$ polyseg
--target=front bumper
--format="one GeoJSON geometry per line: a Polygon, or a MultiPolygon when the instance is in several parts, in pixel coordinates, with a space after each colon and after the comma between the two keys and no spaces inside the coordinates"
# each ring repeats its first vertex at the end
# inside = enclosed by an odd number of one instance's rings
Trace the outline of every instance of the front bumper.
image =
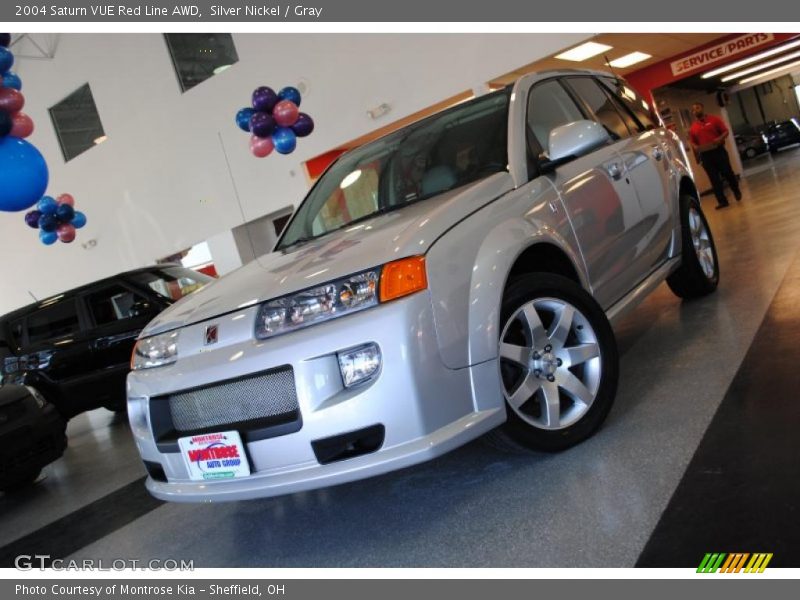
{"type": "Polygon", "coordinates": [[[390,471],[434,458],[475,438],[506,420],[496,360],[457,370],[445,368],[439,354],[429,293],[423,293],[265,341],[251,339],[256,307],[183,329],[179,337],[180,360],[172,366],[134,372],[128,377],[129,417],[142,459],[162,467],[166,482],[149,477],[146,486],[159,499],[184,502],[238,500],[280,495],[347,482],[390,471]],[[293,432],[245,443],[252,473],[248,477],[211,481],[191,481],[182,456],[156,443],[150,418],[150,398],[257,373],[285,365],[292,366],[302,426],[293,432]],[[381,447],[371,452],[321,465],[312,447],[313,442],[380,425],[385,432],[381,447]],[[336,352],[372,341],[381,348],[382,365],[376,378],[348,390],[342,384],[336,352]],[[220,346],[212,351],[201,352],[199,338],[209,323],[219,324],[220,346]]]}

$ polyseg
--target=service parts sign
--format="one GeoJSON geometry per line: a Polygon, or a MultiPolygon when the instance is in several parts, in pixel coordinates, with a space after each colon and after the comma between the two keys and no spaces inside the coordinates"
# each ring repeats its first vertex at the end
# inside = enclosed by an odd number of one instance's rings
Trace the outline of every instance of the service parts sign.
{"type": "Polygon", "coordinates": [[[228,431],[181,438],[178,441],[180,450],[188,469],[190,478],[194,480],[201,480],[242,477],[250,475],[250,469],[240,435],[237,431],[228,431]]]}
{"type": "Polygon", "coordinates": [[[773,33],[755,33],[743,35],[719,44],[696,52],[671,63],[672,74],[676,76],[682,76],[696,70],[706,68],[736,55],[766,44],[774,40],[773,33]]]}

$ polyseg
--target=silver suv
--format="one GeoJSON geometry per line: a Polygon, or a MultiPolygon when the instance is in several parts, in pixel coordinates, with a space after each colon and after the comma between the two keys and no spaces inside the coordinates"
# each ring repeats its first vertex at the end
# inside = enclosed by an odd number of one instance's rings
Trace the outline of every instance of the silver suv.
{"type": "Polygon", "coordinates": [[[682,299],[705,295],[716,289],[719,275],[716,252],[682,146],[674,134],[658,126],[647,105],[625,82],[600,72],[559,71],[527,75],[509,87],[453,107],[343,155],[318,180],[289,223],[274,251],[172,306],[148,325],[135,346],[128,383],[128,410],[134,436],[149,473],[147,488],[158,498],[175,501],[237,500],[296,492],[368,477],[431,459],[486,433],[497,445],[551,451],[565,449],[593,435],[611,410],[618,380],[618,355],[610,322],[665,280],[682,299]]]}

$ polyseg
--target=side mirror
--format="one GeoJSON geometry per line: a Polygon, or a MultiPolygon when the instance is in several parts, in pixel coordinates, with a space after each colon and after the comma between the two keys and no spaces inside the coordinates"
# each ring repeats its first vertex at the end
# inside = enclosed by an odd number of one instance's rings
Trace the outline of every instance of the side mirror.
{"type": "MultiPolygon", "coordinates": [[[[588,120],[580,120],[556,127],[550,132],[548,142],[549,150],[546,162],[551,168],[575,158],[582,156],[610,142],[611,137],[603,126],[596,122],[588,120]]],[[[542,166],[547,169],[547,164],[542,166]]]]}

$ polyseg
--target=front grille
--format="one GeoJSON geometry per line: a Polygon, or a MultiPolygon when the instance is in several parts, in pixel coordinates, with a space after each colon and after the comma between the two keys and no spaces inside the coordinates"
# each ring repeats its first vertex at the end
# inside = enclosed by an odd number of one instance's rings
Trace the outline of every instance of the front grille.
{"type": "Polygon", "coordinates": [[[283,415],[295,415],[299,408],[296,394],[293,370],[289,365],[254,375],[173,394],[168,397],[169,409],[174,429],[178,432],[194,432],[227,425],[239,425],[254,421],[272,420],[283,415]]]}

